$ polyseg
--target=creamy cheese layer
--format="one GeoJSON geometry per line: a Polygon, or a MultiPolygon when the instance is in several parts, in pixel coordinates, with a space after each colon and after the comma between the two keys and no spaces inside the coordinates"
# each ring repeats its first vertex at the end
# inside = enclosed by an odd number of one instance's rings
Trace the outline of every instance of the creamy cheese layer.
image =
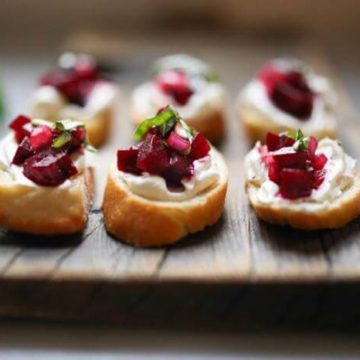
{"type": "Polygon", "coordinates": [[[309,197],[293,200],[285,199],[278,195],[279,189],[278,185],[269,179],[268,174],[268,169],[261,159],[261,155],[260,150],[261,144],[258,142],[245,158],[245,168],[247,180],[251,182],[257,189],[253,194],[258,202],[265,204],[291,205],[296,204],[308,211],[314,211],[319,209],[319,207],[327,207],[335,200],[341,196],[353,183],[355,178],[355,168],[356,160],[347,155],[337,141],[327,138],[320,140],[316,153],[324,153],[328,160],[324,167],[325,173],[325,177],[323,182],[318,189],[314,189],[309,197]]]}
{"type": "Polygon", "coordinates": [[[205,120],[216,112],[222,112],[225,106],[225,94],[223,86],[218,83],[210,83],[200,78],[192,80],[192,85],[195,90],[194,94],[190,96],[189,101],[184,105],[177,104],[172,97],[162,92],[157,85],[152,82],[145,83],[136,88],[133,93],[133,105],[140,114],[145,117],[152,117],[161,108],[167,105],[172,105],[182,116],[186,120],[188,119],[205,120]]]}
{"type": "Polygon", "coordinates": [[[51,120],[60,120],[68,118],[85,122],[89,119],[95,116],[105,110],[111,109],[114,105],[118,96],[118,89],[114,84],[104,81],[99,81],[94,87],[89,96],[84,107],[74,104],[68,103],[61,93],[52,86],[40,86],[35,92],[30,107],[30,114],[33,117],[51,120]]]}
{"type": "MultiPolygon", "coordinates": [[[[41,186],[36,184],[32,181],[23,175],[23,170],[22,166],[15,165],[11,163],[18,146],[17,142],[15,140],[14,135],[10,132],[0,143],[0,170],[6,172],[9,176],[9,180],[15,185],[20,185],[30,187],[39,187],[44,188],[41,186]]],[[[75,152],[71,157],[77,169],[79,174],[84,172],[85,166],[85,155],[80,152],[75,152]]],[[[58,187],[67,187],[71,185],[71,181],[72,180],[68,179],[58,187]]]]}
{"type": "Polygon", "coordinates": [[[118,178],[125,183],[131,192],[147,199],[153,200],[170,201],[181,201],[190,199],[215,185],[219,180],[220,176],[217,161],[217,156],[215,151],[211,150],[208,156],[193,162],[194,168],[194,173],[191,178],[182,180],[182,184],[184,187],[184,191],[173,191],[167,188],[165,179],[160,176],[151,175],[146,173],[139,176],[128,173],[117,171],[118,178]]]}

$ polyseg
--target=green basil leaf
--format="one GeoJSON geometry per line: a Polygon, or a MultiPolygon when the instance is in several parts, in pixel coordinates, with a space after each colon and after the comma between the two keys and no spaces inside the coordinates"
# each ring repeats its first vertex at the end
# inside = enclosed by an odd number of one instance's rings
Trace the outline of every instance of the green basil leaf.
{"type": "Polygon", "coordinates": [[[136,127],[133,137],[136,140],[141,141],[149,129],[154,126],[159,128],[163,135],[172,129],[172,128],[180,118],[179,114],[171,107],[167,106],[164,110],[154,117],[145,120],[136,127]]]}
{"type": "Polygon", "coordinates": [[[64,145],[70,141],[71,141],[72,137],[70,133],[66,131],[63,131],[53,142],[52,147],[56,149],[63,147],[64,145]]]}
{"type": "Polygon", "coordinates": [[[64,119],[66,120],[57,121],[56,124],[56,128],[62,131],[69,131],[79,127],[84,127],[84,123],[79,121],[69,120],[71,119],[64,119]]]}

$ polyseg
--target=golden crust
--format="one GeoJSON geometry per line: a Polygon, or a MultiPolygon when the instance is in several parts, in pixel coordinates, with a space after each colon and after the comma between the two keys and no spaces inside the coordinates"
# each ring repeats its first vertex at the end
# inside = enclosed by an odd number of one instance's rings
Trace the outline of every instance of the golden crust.
{"type": "Polygon", "coordinates": [[[72,182],[69,188],[63,188],[59,187],[53,188],[31,188],[19,185],[14,185],[8,177],[7,173],[0,171],[0,226],[7,229],[27,233],[43,235],[52,235],[69,234],[79,232],[84,229],[92,199],[93,179],[93,173],[92,169],[87,169],[84,174],[75,177],[72,182]]]}
{"type": "Polygon", "coordinates": [[[96,115],[92,117],[87,119],[85,123],[86,128],[90,143],[95,147],[99,147],[104,144],[106,140],[109,133],[112,121],[113,115],[113,109],[105,109],[96,115]]]}
{"type": "MultiPolygon", "coordinates": [[[[273,132],[277,133],[291,130],[292,128],[276,124],[265,116],[259,111],[255,108],[249,105],[242,103],[238,103],[237,109],[240,120],[250,142],[254,143],[259,140],[264,143],[266,136],[267,132],[273,132]]],[[[319,139],[326,137],[336,138],[336,129],[331,123],[327,126],[320,130],[309,133],[303,131],[305,135],[310,135],[314,136],[319,139]]]]}
{"type": "Polygon", "coordinates": [[[110,171],[105,191],[103,206],[104,219],[107,230],[117,238],[136,246],[146,247],[166,245],[171,244],[190,233],[195,233],[216,222],[222,214],[227,189],[228,175],[226,165],[220,154],[218,154],[221,178],[217,185],[192,199],[179,202],[170,202],[149,200],[130,192],[127,186],[116,175],[116,169],[110,171]]]}
{"type": "MultiPolygon", "coordinates": [[[[225,119],[223,111],[214,111],[212,114],[205,118],[204,117],[198,118],[184,118],[184,119],[188,125],[204,135],[210,142],[214,144],[218,144],[223,138],[225,133],[225,119]]],[[[133,104],[131,112],[133,122],[137,125],[145,119],[146,119],[148,115],[141,113],[133,104]]]]}
{"type": "Polygon", "coordinates": [[[246,185],[249,196],[250,202],[258,216],[265,221],[271,223],[281,225],[289,225],[297,229],[308,230],[331,229],[342,227],[360,215],[360,175],[357,175],[353,185],[349,189],[344,192],[342,196],[330,203],[328,207],[311,212],[304,211],[295,205],[285,206],[274,204],[269,205],[258,202],[256,195],[258,188],[253,185],[248,181],[246,185]]]}

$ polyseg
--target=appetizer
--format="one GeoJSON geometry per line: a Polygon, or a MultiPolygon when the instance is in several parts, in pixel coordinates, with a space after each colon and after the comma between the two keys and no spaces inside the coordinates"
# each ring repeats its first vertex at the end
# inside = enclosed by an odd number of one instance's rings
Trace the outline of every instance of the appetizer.
{"type": "Polygon", "coordinates": [[[244,127],[251,142],[259,140],[264,141],[267,133],[301,129],[305,135],[311,135],[318,138],[329,137],[336,138],[336,97],[331,85],[327,79],[316,74],[299,60],[277,59],[266,64],[259,70],[254,79],[250,81],[240,93],[237,102],[237,110],[244,127]]]}
{"type": "Polygon", "coordinates": [[[315,137],[305,137],[300,130],[296,133],[284,133],[280,134],[268,133],[264,145],[258,142],[245,158],[246,184],[250,202],[258,216],[264,220],[276,224],[287,224],[293,227],[306,230],[337,228],[345,225],[360,214],[360,175],[355,169],[355,160],[346,154],[338,141],[328,138],[323,138],[318,142],[315,137]]]}
{"type": "Polygon", "coordinates": [[[192,127],[204,135],[212,142],[218,142],[224,136],[224,123],[225,101],[224,90],[215,71],[202,61],[187,55],[172,55],[159,59],[153,66],[153,76],[152,80],[141,85],[134,90],[132,98],[132,115],[135,123],[140,123],[143,119],[151,117],[161,108],[169,104],[182,114],[183,119],[192,127]]]}
{"type": "Polygon", "coordinates": [[[117,163],[112,166],[106,187],[103,205],[104,219],[107,230],[117,238],[136,246],[155,246],[171,244],[190,233],[195,233],[216,222],[222,214],[227,187],[228,177],[227,167],[221,155],[211,146],[203,135],[191,129],[171,107],[165,107],[155,117],[147,119],[138,126],[133,137],[140,142],[137,146],[124,150],[119,150],[117,154],[117,163]]]}
{"type": "Polygon", "coordinates": [[[40,80],[40,87],[36,90],[31,102],[30,111],[31,116],[37,118],[41,118],[53,121],[65,119],[71,119],[82,122],[85,124],[90,141],[96,148],[105,142],[115,111],[115,105],[118,94],[117,86],[112,82],[106,79],[100,68],[92,57],[88,55],[77,55],[66,53],[59,58],[57,69],[43,75],[40,80]]]}
{"type": "Polygon", "coordinates": [[[84,150],[87,145],[86,136],[86,131],[82,123],[69,120],[53,122],[37,119],[33,119],[20,115],[10,123],[11,132],[0,143],[0,226],[10,230],[35,234],[49,235],[74,233],[83,230],[86,222],[92,196],[92,171],[87,167],[84,150]]]}

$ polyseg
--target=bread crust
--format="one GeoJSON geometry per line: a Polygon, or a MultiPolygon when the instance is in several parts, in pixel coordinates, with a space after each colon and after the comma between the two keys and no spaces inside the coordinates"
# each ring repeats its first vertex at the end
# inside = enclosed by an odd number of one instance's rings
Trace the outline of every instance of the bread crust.
{"type": "MultiPolygon", "coordinates": [[[[254,107],[248,104],[241,102],[239,102],[237,106],[237,110],[239,117],[241,123],[246,133],[249,140],[252,144],[259,140],[262,142],[265,142],[267,133],[270,132],[278,133],[286,131],[293,130],[292,128],[281,125],[274,123],[271,119],[267,118],[264,114],[254,107]]],[[[325,127],[320,130],[315,130],[310,133],[304,129],[302,129],[305,135],[309,136],[313,136],[319,139],[326,137],[335,138],[337,137],[336,131],[336,127],[330,123],[325,127]]]]}
{"type": "Polygon", "coordinates": [[[217,222],[223,211],[228,179],[228,174],[226,165],[220,154],[216,153],[218,160],[221,177],[219,182],[213,187],[198,195],[194,199],[176,202],[149,200],[132,193],[127,186],[117,175],[117,170],[115,166],[110,171],[105,191],[103,205],[104,219],[107,230],[115,237],[138,247],[151,247],[171,244],[188,234],[197,232],[217,222]]]}
{"type": "Polygon", "coordinates": [[[34,188],[15,184],[9,179],[9,175],[5,171],[0,171],[0,226],[9,230],[33,234],[46,235],[55,235],[76,233],[82,231],[85,227],[92,200],[93,180],[94,182],[93,169],[87,168],[84,173],[75,177],[72,181],[70,187],[57,187],[53,188],[35,187],[34,188]]]}
{"type": "Polygon", "coordinates": [[[112,120],[114,113],[113,109],[108,108],[103,110],[95,115],[89,118],[85,121],[85,125],[90,142],[94,147],[98,147],[102,146],[105,142],[107,138],[110,131],[112,120]]]}
{"type": "Polygon", "coordinates": [[[360,215],[360,175],[357,173],[353,185],[348,189],[338,198],[330,203],[329,206],[318,211],[305,211],[294,204],[290,205],[267,204],[263,204],[258,201],[256,195],[258,188],[248,181],[246,185],[247,190],[251,204],[258,216],[265,221],[273,224],[284,225],[289,225],[297,229],[308,230],[333,229],[342,227],[360,215]]]}
{"type": "MultiPolygon", "coordinates": [[[[189,118],[184,118],[184,119],[188,125],[204,135],[212,144],[218,144],[223,138],[225,134],[225,120],[224,111],[214,111],[206,117],[202,117],[196,118],[197,117],[189,118]]],[[[131,115],[133,122],[137,125],[147,118],[149,114],[144,114],[132,104],[131,115]]]]}

